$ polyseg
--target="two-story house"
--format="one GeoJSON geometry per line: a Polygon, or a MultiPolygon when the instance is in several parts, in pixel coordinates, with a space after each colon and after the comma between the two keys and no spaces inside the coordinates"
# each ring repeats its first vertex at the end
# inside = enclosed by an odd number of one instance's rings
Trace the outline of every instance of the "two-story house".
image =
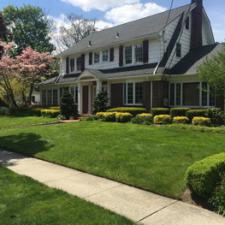
{"type": "Polygon", "coordinates": [[[201,64],[205,57],[210,57],[222,49],[222,45],[215,43],[210,21],[204,9],[202,0],[193,0],[190,4],[148,17],[100,31],[92,33],[73,47],[66,50],[59,55],[60,59],[60,76],[45,81],[40,85],[41,93],[41,101],[43,106],[50,105],[59,105],[60,98],[65,91],[70,91],[81,114],[91,114],[93,103],[96,94],[103,90],[107,90],[110,107],[129,106],[143,106],[149,109],[153,107],[195,107],[218,106],[223,107],[223,99],[216,96],[207,83],[200,81],[197,75],[197,66],[201,64]]]}

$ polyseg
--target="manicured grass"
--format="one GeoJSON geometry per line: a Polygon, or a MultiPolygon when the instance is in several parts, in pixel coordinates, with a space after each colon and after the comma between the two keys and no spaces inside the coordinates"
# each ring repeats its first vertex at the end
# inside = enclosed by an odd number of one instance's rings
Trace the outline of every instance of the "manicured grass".
{"type": "Polygon", "coordinates": [[[225,147],[224,134],[209,132],[201,132],[197,130],[187,129],[182,129],[179,127],[162,126],[162,127],[128,124],[93,122],[79,122],[81,123],[67,124],[44,127],[29,127],[31,128],[4,130],[0,131],[0,146],[13,150],[13,151],[23,153],[85,171],[139,187],[164,195],[176,198],[179,198],[185,189],[185,173],[187,168],[196,161],[216,153],[225,152],[225,147]]]}
{"type": "Polygon", "coordinates": [[[17,127],[22,127],[31,126],[31,125],[43,123],[55,122],[58,120],[55,118],[46,118],[42,117],[28,116],[21,117],[9,116],[11,117],[4,116],[0,116],[0,129],[10,128],[17,127]]]}
{"type": "Polygon", "coordinates": [[[110,212],[85,201],[58,190],[49,188],[26,177],[20,176],[4,168],[0,167],[0,224],[5,225],[79,225],[132,225],[133,223],[122,217],[114,214],[110,212]]]}

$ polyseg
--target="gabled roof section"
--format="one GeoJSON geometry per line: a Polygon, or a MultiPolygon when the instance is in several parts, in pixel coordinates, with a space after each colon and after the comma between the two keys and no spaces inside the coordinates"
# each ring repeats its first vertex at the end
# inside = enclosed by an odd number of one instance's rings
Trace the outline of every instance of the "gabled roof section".
{"type": "MultiPolygon", "coordinates": [[[[166,24],[167,20],[169,24],[171,22],[175,19],[182,14],[190,9],[190,4],[184,6],[173,9],[172,10],[169,15],[169,11],[167,11],[147,17],[134,21],[110,28],[98,32],[94,32],[74,46],[62,52],[59,56],[67,56],[75,53],[79,53],[92,50],[97,48],[109,46],[113,44],[117,44],[122,43],[140,38],[144,38],[148,36],[155,35],[162,31],[166,24]],[[116,37],[118,33],[120,37],[116,37]],[[170,17],[168,21],[168,16],[170,17]],[[89,45],[91,41],[91,46],[89,45]]],[[[196,6],[193,4],[193,8],[196,6]]]]}

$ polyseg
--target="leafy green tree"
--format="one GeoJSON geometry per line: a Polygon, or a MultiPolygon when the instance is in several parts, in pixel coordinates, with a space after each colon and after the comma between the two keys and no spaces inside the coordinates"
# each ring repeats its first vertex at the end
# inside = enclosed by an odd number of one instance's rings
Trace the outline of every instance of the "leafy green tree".
{"type": "Polygon", "coordinates": [[[212,88],[215,90],[217,94],[224,95],[225,91],[225,44],[223,47],[223,51],[219,52],[218,54],[211,58],[206,60],[198,69],[198,74],[201,80],[207,82],[210,86],[212,88]]]}
{"type": "Polygon", "coordinates": [[[21,53],[24,48],[30,47],[35,50],[39,52],[53,52],[54,48],[53,44],[50,42],[51,38],[49,34],[51,29],[51,24],[47,17],[41,8],[29,5],[25,5],[22,7],[16,7],[10,5],[3,9],[3,14],[5,22],[7,26],[11,31],[13,35],[12,36],[12,41],[16,43],[16,47],[14,50],[14,55],[17,55],[21,53]]]}
{"type": "Polygon", "coordinates": [[[95,99],[94,104],[94,113],[101,112],[105,112],[107,109],[107,105],[108,101],[107,92],[103,91],[99,93],[98,93],[95,99]]]}

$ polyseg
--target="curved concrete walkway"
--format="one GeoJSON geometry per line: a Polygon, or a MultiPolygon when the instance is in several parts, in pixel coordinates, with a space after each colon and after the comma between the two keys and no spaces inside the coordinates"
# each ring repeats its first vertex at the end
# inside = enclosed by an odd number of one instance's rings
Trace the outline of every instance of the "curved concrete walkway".
{"type": "Polygon", "coordinates": [[[140,224],[149,225],[225,225],[225,219],[207,210],[191,205],[172,199],[164,197],[145,191],[135,188],[116,182],[71,169],[51,163],[36,159],[27,157],[6,151],[0,151],[0,164],[17,173],[23,175],[30,177],[50,187],[57,188],[96,204],[128,218],[140,224]]]}

